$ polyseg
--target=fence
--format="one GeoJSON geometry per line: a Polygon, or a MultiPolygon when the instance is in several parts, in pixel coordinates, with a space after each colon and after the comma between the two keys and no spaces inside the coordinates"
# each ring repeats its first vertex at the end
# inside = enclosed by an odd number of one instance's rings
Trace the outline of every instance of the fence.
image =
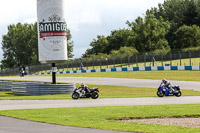
{"type": "MultiPolygon", "coordinates": [[[[200,66],[200,51],[198,52],[172,52],[165,54],[156,55],[152,54],[138,54],[131,56],[122,57],[118,56],[114,57],[109,57],[103,56],[105,57],[88,58],[68,60],[66,63],[62,64],[57,64],[58,71],[66,71],[81,70],[102,69],[107,68],[132,67],[136,67],[157,66],[200,66]]],[[[26,66],[25,69],[28,74],[35,74],[43,72],[44,73],[50,73],[52,68],[51,64],[41,64],[43,65],[26,66]]],[[[8,69],[0,71],[0,75],[2,76],[13,75],[18,75],[19,73],[19,68],[14,68],[16,69],[8,69]]]]}

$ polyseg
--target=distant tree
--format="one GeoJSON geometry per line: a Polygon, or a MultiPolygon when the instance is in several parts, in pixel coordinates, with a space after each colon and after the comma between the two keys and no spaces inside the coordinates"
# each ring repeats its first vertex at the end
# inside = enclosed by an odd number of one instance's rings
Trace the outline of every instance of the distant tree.
{"type": "Polygon", "coordinates": [[[119,50],[120,48],[125,46],[130,47],[134,47],[135,44],[133,44],[134,32],[132,30],[128,29],[118,29],[120,30],[115,30],[110,33],[112,34],[106,37],[102,35],[103,36],[98,35],[97,38],[98,39],[93,39],[93,40],[90,44],[90,45],[92,48],[86,50],[85,54],[82,56],[85,57],[95,54],[93,55],[98,55],[100,53],[108,54],[113,50],[119,50]]]}
{"type": "Polygon", "coordinates": [[[67,50],[68,58],[71,58],[75,55],[71,54],[73,53],[73,49],[74,45],[72,40],[72,36],[69,29],[67,29],[67,50]]]}
{"type": "Polygon", "coordinates": [[[97,38],[98,39],[93,39],[93,40],[90,44],[91,48],[92,47],[91,49],[87,49],[84,55],[82,56],[85,57],[92,55],[98,55],[98,53],[106,53],[109,51],[107,50],[108,42],[107,37],[106,37],[102,35],[103,36],[98,35],[97,38]]]}
{"type": "Polygon", "coordinates": [[[174,45],[176,49],[182,49],[192,47],[196,47],[200,46],[200,27],[196,25],[190,26],[184,25],[180,27],[175,33],[175,41],[173,42],[173,46],[174,45]]]}
{"type": "Polygon", "coordinates": [[[122,47],[135,47],[135,43],[133,41],[134,37],[135,39],[135,34],[132,30],[128,29],[118,29],[120,30],[116,30],[112,31],[110,36],[108,36],[108,40],[109,44],[107,47],[107,53],[109,53],[113,50],[118,50],[122,47]]]}
{"type": "Polygon", "coordinates": [[[169,21],[171,26],[167,35],[166,36],[167,41],[168,39],[169,44],[172,49],[176,47],[173,42],[175,41],[175,37],[174,33],[183,25],[187,25],[189,26],[196,25],[200,26],[200,0],[165,0],[163,4],[159,4],[158,7],[159,8],[152,8],[151,10],[147,10],[146,14],[147,13],[152,13],[154,17],[158,19],[159,19],[161,15],[165,21],[169,21]]]}
{"type": "MultiPolygon", "coordinates": [[[[0,62],[2,63],[1,68],[10,68],[27,65],[32,65],[39,64],[38,57],[38,40],[37,23],[31,24],[26,24],[28,23],[23,24],[19,23],[15,25],[13,24],[8,26],[8,32],[5,36],[4,34],[2,40],[3,60],[0,62]]],[[[73,41],[71,41],[71,36],[69,28],[67,31],[68,44],[68,55],[69,57],[73,57],[72,53],[73,51],[73,41]]]]}
{"type": "Polygon", "coordinates": [[[163,4],[158,4],[158,7],[152,8],[149,10],[147,10],[144,18],[139,17],[133,22],[126,21],[129,27],[130,28],[117,30],[112,31],[110,35],[106,37],[105,36],[97,37],[97,40],[93,40],[90,45],[92,48],[88,49],[84,55],[90,55],[94,54],[103,53],[109,54],[114,52],[118,52],[121,47],[130,47],[135,48],[140,53],[152,53],[150,52],[159,53],[165,53],[172,49],[176,49],[183,48],[198,46],[199,45],[197,36],[198,32],[198,28],[192,25],[200,26],[200,0],[165,0],[163,4]],[[197,33],[188,35],[192,31],[197,33]],[[185,44],[184,42],[185,39],[185,44]]]}
{"type": "Polygon", "coordinates": [[[2,66],[5,68],[12,68],[16,66],[34,64],[38,64],[38,47],[37,27],[37,23],[31,24],[23,24],[19,23],[15,25],[9,25],[8,28],[8,33],[5,35],[3,35],[2,43],[3,55],[2,66]]]}
{"type": "Polygon", "coordinates": [[[131,22],[127,21],[128,26],[133,30],[136,35],[135,40],[134,39],[136,45],[135,46],[137,50],[141,53],[147,52],[151,52],[157,49],[167,50],[171,49],[170,48],[166,39],[165,40],[165,35],[166,35],[170,27],[170,26],[169,22],[163,20],[162,16],[158,19],[154,18],[152,14],[151,15],[150,13],[146,15],[144,19],[140,17],[139,17],[134,21],[136,22],[131,22]]]}
{"type": "Polygon", "coordinates": [[[131,56],[138,53],[138,52],[135,48],[131,47],[125,47],[127,46],[123,47],[122,47],[118,50],[113,50],[111,51],[109,56],[112,57],[119,57],[117,58],[122,57],[126,57],[131,56]]]}

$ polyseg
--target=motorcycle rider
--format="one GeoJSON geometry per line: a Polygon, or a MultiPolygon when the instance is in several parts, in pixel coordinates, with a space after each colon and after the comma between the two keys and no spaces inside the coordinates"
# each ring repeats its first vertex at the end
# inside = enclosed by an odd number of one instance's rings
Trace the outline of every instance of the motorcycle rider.
{"type": "Polygon", "coordinates": [[[171,83],[164,78],[163,80],[162,78],[161,86],[163,84],[164,87],[168,88],[170,93],[174,92],[173,91],[171,84],[171,83]]]}
{"type": "Polygon", "coordinates": [[[77,88],[82,90],[79,92],[81,92],[81,96],[85,95],[85,94],[90,92],[90,90],[88,86],[83,83],[82,82],[81,87],[77,88]]]}

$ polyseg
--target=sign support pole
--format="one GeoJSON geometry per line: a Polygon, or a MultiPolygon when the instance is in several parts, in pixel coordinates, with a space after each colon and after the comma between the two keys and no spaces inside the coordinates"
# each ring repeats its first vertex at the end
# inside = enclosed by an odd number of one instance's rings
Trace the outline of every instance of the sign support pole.
{"type": "Polygon", "coordinates": [[[55,63],[52,63],[52,84],[56,84],[56,72],[54,68],[55,68],[55,63]]]}

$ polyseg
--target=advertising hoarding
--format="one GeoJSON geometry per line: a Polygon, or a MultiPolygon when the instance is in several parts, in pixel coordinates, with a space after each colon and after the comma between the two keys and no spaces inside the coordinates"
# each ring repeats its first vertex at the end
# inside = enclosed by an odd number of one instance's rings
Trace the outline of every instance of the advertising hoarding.
{"type": "Polygon", "coordinates": [[[65,15],[66,11],[64,7],[65,3],[65,0],[37,0],[37,6],[38,26],[38,39],[39,61],[42,63],[59,63],[63,62],[67,60],[67,27],[65,15]]]}

